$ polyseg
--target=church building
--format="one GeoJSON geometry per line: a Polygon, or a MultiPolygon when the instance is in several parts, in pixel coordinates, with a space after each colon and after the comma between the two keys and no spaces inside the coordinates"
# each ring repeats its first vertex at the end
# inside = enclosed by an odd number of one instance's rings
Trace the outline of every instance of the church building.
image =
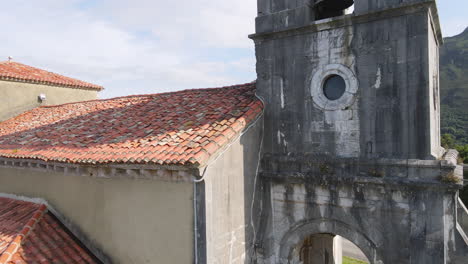
{"type": "MultiPolygon", "coordinates": [[[[255,82],[219,88],[199,89],[40,106],[0,123],[0,263],[77,263],[342,264],[342,237],[357,246],[371,264],[464,264],[468,258],[468,228],[458,219],[468,217],[467,209],[458,198],[462,177],[462,167],[457,164],[457,152],[440,147],[439,47],[443,42],[435,0],[258,0],[256,32],[249,36],[255,43],[257,78],[255,82]]],[[[71,87],[93,92],[102,88],[66,83],[71,87]]]]}
{"type": "Polygon", "coordinates": [[[102,86],[89,83],[33,67],[13,61],[11,56],[8,61],[0,62],[0,97],[2,101],[0,105],[0,122],[26,111],[40,106],[53,105],[97,99],[98,92],[103,90],[102,86]]]}

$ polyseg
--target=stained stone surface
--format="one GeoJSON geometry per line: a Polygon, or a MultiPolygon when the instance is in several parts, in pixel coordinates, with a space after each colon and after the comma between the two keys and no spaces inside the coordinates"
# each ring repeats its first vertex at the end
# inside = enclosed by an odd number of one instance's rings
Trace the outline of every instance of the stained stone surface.
{"type": "Polygon", "coordinates": [[[258,0],[259,12],[256,21],[256,34],[249,36],[255,41],[257,62],[257,93],[265,102],[263,154],[261,172],[263,192],[256,257],[258,263],[294,263],[299,257],[294,249],[310,235],[327,233],[342,236],[360,247],[371,263],[453,263],[461,251],[456,228],[456,197],[460,185],[445,179],[460,179],[460,167],[444,158],[445,149],[440,148],[438,78],[438,48],[442,41],[435,2],[422,0],[356,1],[354,14],[318,20],[308,1],[258,0]],[[323,81],[332,74],[338,74],[344,78],[347,85],[345,95],[337,100],[329,100],[323,93],[323,81]]]}

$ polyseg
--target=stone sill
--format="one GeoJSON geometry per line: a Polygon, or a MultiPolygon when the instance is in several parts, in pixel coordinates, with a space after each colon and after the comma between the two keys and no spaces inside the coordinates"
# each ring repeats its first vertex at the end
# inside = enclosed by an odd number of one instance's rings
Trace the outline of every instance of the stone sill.
{"type": "Polygon", "coordinates": [[[335,188],[340,185],[353,186],[351,185],[368,186],[386,186],[395,188],[408,190],[413,189],[437,189],[444,192],[449,191],[457,192],[462,187],[460,184],[450,183],[442,183],[437,180],[417,180],[405,178],[391,177],[385,177],[381,178],[369,176],[345,176],[323,175],[317,175],[310,173],[275,173],[263,172],[259,175],[265,180],[280,184],[312,184],[326,186],[330,186],[330,188],[335,188]]]}
{"type": "Polygon", "coordinates": [[[417,182],[431,182],[444,185],[442,181],[446,184],[452,184],[458,188],[463,186],[462,166],[453,164],[450,160],[429,160],[407,159],[369,159],[347,158],[336,158],[317,155],[277,156],[267,156],[262,159],[262,169],[263,173],[271,175],[277,174],[282,175],[309,175],[311,177],[324,176],[360,178],[366,177],[376,179],[383,178],[395,179],[400,180],[404,179],[417,182]]]}

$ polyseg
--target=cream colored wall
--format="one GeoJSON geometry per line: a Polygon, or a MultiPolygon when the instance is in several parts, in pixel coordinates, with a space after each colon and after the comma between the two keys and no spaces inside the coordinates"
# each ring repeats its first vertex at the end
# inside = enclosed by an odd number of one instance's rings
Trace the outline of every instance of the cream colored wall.
{"type": "Polygon", "coordinates": [[[42,105],[53,105],[73,102],[97,99],[98,92],[95,90],[88,90],[53,86],[16,82],[4,81],[0,81],[0,121],[2,121],[26,111],[42,105]],[[46,101],[42,103],[38,102],[38,96],[44,93],[47,97],[46,101]]]}
{"type": "Polygon", "coordinates": [[[205,174],[206,230],[206,253],[207,263],[232,264],[240,264],[251,263],[251,257],[253,253],[253,242],[258,222],[260,215],[260,180],[256,175],[257,170],[262,130],[262,119],[253,126],[239,139],[234,142],[217,160],[209,165],[205,174]],[[253,192],[257,192],[256,197],[253,192]]]}
{"type": "Polygon", "coordinates": [[[193,185],[189,183],[173,183],[150,180],[122,179],[101,179],[79,176],[70,176],[55,172],[45,172],[20,169],[0,168],[0,192],[46,199],[52,206],[75,225],[79,227],[88,239],[112,259],[113,263],[177,263],[184,264],[193,262],[193,185]]]}

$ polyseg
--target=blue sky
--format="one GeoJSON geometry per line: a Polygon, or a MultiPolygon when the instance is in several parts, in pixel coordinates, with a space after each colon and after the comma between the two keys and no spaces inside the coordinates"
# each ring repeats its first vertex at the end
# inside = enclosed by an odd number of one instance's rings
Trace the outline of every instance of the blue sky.
{"type": "MultiPolygon", "coordinates": [[[[255,79],[255,58],[253,42],[246,37],[254,31],[254,19],[256,15],[256,0],[180,0],[176,1],[156,0],[16,0],[3,3],[0,13],[0,24],[9,26],[2,27],[0,51],[0,61],[12,55],[15,61],[38,67],[105,86],[106,90],[101,93],[100,97],[105,98],[131,94],[141,94],[171,91],[182,89],[212,87],[249,82],[255,79]]],[[[462,32],[468,25],[468,0],[438,0],[439,10],[444,36],[451,36],[462,32]]]]}
{"type": "Polygon", "coordinates": [[[456,35],[462,32],[468,27],[468,15],[467,17],[468,9],[468,0],[438,0],[437,2],[438,6],[440,19],[443,32],[444,36],[451,36],[456,35]]]}

